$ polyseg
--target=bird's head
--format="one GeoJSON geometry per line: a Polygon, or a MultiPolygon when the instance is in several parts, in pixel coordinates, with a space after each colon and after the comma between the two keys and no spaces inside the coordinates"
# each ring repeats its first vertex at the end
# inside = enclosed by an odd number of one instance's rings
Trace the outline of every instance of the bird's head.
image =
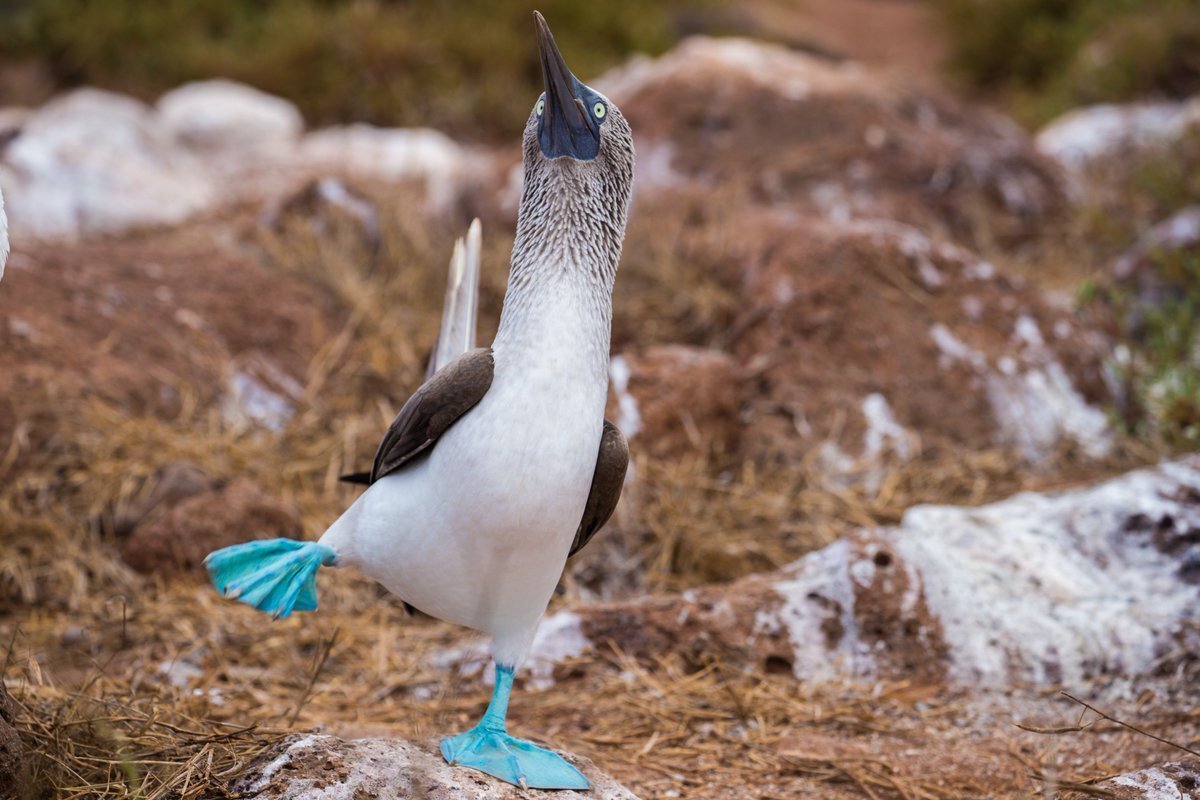
{"type": "Polygon", "coordinates": [[[605,96],[578,80],[568,68],[543,15],[534,11],[544,90],[532,109],[524,134],[526,178],[547,177],[551,174],[566,173],[585,182],[599,181],[620,197],[608,198],[621,201],[622,217],[632,183],[634,158],[632,134],[629,125],[617,107],[605,96]]]}

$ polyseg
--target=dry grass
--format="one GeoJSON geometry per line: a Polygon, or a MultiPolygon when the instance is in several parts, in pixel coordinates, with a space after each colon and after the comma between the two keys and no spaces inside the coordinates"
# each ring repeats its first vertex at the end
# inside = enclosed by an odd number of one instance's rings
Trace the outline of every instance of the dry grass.
{"type": "Polygon", "coordinates": [[[83,692],[70,692],[40,686],[28,688],[18,703],[22,736],[40,754],[29,783],[38,787],[53,787],[54,796],[65,800],[100,797],[197,798],[228,781],[246,762],[260,752],[268,740],[254,726],[220,725],[188,715],[186,698],[162,698],[145,692],[127,697],[87,693],[88,685],[83,692]]]}
{"type": "MultiPolygon", "coordinates": [[[[399,603],[363,578],[344,574],[320,577],[321,612],[275,623],[216,596],[198,576],[168,581],[136,575],[121,563],[110,519],[164,464],[187,462],[214,476],[242,476],[298,507],[314,536],[354,497],[336,475],[366,463],[392,413],[420,381],[437,322],[445,258],[458,227],[413,218],[403,197],[384,201],[384,249],[374,256],[348,228],[320,237],[300,221],[252,236],[264,260],[334,296],[343,312],[341,329],[311,359],[294,417],[280,432],[241,428],[198,399],[206,393],[178,382],[182,411],[172,419],[132,414],[100,399],[77,398],[56,417],[56,447],[26,457],[27,468],[0,490],[0,645],[5,648],[4,676],[19,703],[20,734],[34,754],[36,797],[222,798],[226,779],[285,730],[321,724],[343,735],[385,734],[422,737],[460,729],[482,710],[485,696],[475,680],[457,673],[451,654],[475,635],[405,613],[399,603]]],[[[639,663],[607,651],[560,670],[571,690],[521,694],[512,710],[515,729],[580,751],[647,796],[786,797],[817,784],[823,797],[914,798],[978,797],[978,782],[1013,781],[1003,753],[989,762],[999,778],[952,766],[936,774],[900,754],[909,746],[927,749],[931,760],[956,735],[958,700],[906,686],[811,688],[787,676],[737,670],[715,661],[694,672],[666,653],[657,663],[639,663]],[[816,752],[802,737],[813,730],[843,750],[816,752]]],[[[853,526],[893,522],[914,502],[977,502],[1112,470],[1064,452],[1051,469],[1033,474],[1016,469],[1009,454],[927,450],[916,460],[885,472],[876,486],[831,485],[814,463],[785,470],[752,463],[722,464],[700,453],[674,460],[637,456],[637,477],[613,526],[569,569],[563,601],[681,589],[775,567],[832,540],[853,526]]],[[[737,250],[736,235],[715,222],[678,214],[659,237],[638,228],[631,236],[617,299],[617,337],[624,347],[671,341],[717,346],[733,312],[734,285],[706,267],[737,250]]],[[[498,317],[509,240],[490,233],[484,257],[481,338],[489,337],[498,317]]],[[[1131,444],[1117,461],[1131,464],[1150,455],[1131,444]]]]}

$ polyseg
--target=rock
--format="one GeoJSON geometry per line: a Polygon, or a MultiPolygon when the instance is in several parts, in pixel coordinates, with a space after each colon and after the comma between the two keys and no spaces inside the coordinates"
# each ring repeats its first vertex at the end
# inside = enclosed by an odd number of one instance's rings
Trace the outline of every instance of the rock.
{"type": "MultiPolygon", "coordinates": [[[[1200,457],[1194,456],[1058,495],[1026,493],[983,507],[916,506],[907,512],[899,526],[860,530],[777,571],[680,594],[568,609],[573,654],[612,647],[649,660],[673,652],[699,663],[712,656],[793,674],[805,682],[859,678],[948,682],[966,687],[1071,684],[1107,675],[1142,675],[1159,668],[1164,655],[1200,655],[1197,625],[1200,620],[1200,457]]],[[[542,624],[563,629],[556,614],[542,624]]]]}
{"type": "Polygon", "coordinates": [[[741,318],[733,323],[732,353],[742,364],[754,364],[754,393],[746,405],[741,453],[757,460],[799,462],[817,448],[827,475],[858,475],[888,461],[903,462],[925,447],[1012,448],[1030,462],[1041,461],[1066,442],[1093,458],[1106,455],[1112,443],[1105,416],[1092,402],[1107,399],[1102,368],[1109,346],[1107,338],[1076,323],[1068,307],[1054,307],[1042,294],[960,247],[937,241],[908,226],[886,222],[805,222],[762,215],[748,218],[739,226],[750,245],[728,269],[742,273],[741,318]]]}
{"type": "Polygon", "coordinates": [[[760,206],[790,206],[837,220],[887,218],[942,231],[963,240],[973,240],[981,213],[987,216],[988,235],[1008,240],[1026,238],[1065,204],[1057,167],[1037,153],[1030,139],[1009,120],[852,63],[837,63],[777,46],[741,39],[690,38],[657,60],[639,58],[597,80],[597,86],[618,102],[636,132],[639,161],[638,192],[642,197],[688,184],[714,189],[760,206]]]}
{"type": "Polygon", "coordinates": [[[199,162],[178,147],[154,110],[133,98],[94,89],[80,89],[50,101],[26,121],[19,135],[5,148],[0,169],[0,182],[8,195],[12,224],[29,236],[71,236],[116,232],[139,226],[175,224],[211,206],[219,195],[199,162]]]}
{"type": "Polygon", "coordinates": [[[1190,131],[1200,131],[1200,95],[1187,101],[1096,105],[1071,111],[1052,121],[1036,135],[1036,145],[1038,150],[1061,164],[1075,176],[1100,163],[1129,159],[1146,152],[1168,146],[1178,141],[1190,131]]]}
{"type": "Polygon", "coordinates": [[[137,526],[122,548],[122,556],[129,565],[142,573],[167,574],[179,571],[200,571],[204,557],[213,550],[255,538],[302,537],[303,529],[297,510],[265,494],[256,485],[238,479],[224,488],[187,498],[164,515],[137,526]]]}
{"type": "Polygon", "coordinates": [[[443,211],[470,194],[469,190],[496,177],[492,157],[460,146],[436,130],[388,129],[359,124],[303,134],[303,121],[295,107],[287,101],[231,81],[215,80],[188,84],[162,96],[154,108],[129,97],[95,89],[80,89],[55,99],[35,111],[0,116],[0,185],[9,194],[12,221],[25,236],[48,238],[118,233],[134,228],[176,224],[215,207],[249,201],[268,202],[291,195],[307,183],[335,175],[383,183],[424,182],[432,211],[443,211]]]}
{"type": "Polygon", "coordinates": [[[1114,777],[1096,784],[1096,788],[1111,792],[1105,796],[1120,800],[1200,800],[1200,758],[1190,758],[1180,761],[1164,763],[1114,777]]]}
{"type": "Polygon", "coordinates": [[[304,126],[303,118],[295,105],[285,99],[268,94],[246,85],[220,79],[188,83],[165,94],[157,101],[156,107],[167,130],[183,145],[218,155],[227,150],[243,154],[268,153],[293,146],[303,132],[304,126]]]}
{"type": "Polygon", "coordinates": [[[24,789],[29,779],[29,767],[24,746],[16,728],[17,706],[8,694],[4,683],[0,679],[0,797],[25,797],[24,789]]]}
{"type": "MultiPolygon", "coordinates": [[[[406,800],[417,797],[433,800],[517,800],[531,794],[476,771],[448,765],[441,757],[436,740],[415,742],[398,739],[372,738],[346,741],[326,734],[293,734],[278,742],[253,761],[230,787],[231,793],[250,800],[357,800],[369,797],[378,800],[406,800]]],[[[592,800],[636,800],[635,796],[584,758],[562,754],[588,777],[593,786],[587,792],[555,791],[552,797],[570,800],[583,797],[592,800]]]]}
{"type": "Polygon", "coordinates": [[[718,350],[678,345],[651,347],[640,353],[626,353],[613,357],[610,368],[613,390],[609,414],[628,439],[639,438],[639,448],[663,456],[672,456],[689,449],[704,451],[729,452],[737,442],[739,412],[744,399],[744,372],[730,355],[718,350]]]}
{"type": "Polygon", "coordinates": [[[439,132],[427,129],[398,129],[378,128],[364,123],[321,130],[308,135],[302,141],[297,158],[307,169],[343,174],[351,177],[389,182],[415,180],[425,182],[429,202],[436,209],[447,209],[490,162],[484,157],[474,154],[439,132]]]}
{"type": "Polygon", "coordinates": [[[1092,227],[1100,226],[1099,230],[1131,237],[1150,228],[1158,216],[1173,209],[1165,198],[1182,190],[1200,161],[1200,94],[1186,101],[1094,106],[1075,110],[1050,123],[1036,136],[1039,151],[1060,163],[1068,179],[1066,186],[1073,202],[1085,208],[1092,227]]]}

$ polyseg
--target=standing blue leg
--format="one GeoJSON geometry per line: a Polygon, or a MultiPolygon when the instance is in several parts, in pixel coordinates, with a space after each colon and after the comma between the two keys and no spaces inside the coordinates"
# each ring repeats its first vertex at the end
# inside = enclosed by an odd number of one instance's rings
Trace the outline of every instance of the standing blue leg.
{"type": "Polygon", "coordinates": [[[470,767],[523,788],[554,789],[588,789],[590,784],[583,774],[557,754],[526,741],[509,736],[506,731],[506,716],[514,673],[514,669],[497,664],[493,696],[483,717],[475,727],[459,735],[441,741],[441,752],[449,764],[470,767]]]}

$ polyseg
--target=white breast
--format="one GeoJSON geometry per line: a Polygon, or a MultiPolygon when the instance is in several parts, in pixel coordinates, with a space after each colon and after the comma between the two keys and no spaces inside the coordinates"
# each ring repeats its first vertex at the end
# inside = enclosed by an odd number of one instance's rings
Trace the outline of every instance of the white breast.
{"type": "Polygon", "coordinates": [[[489,632],[494,636],[494,653],[501,663],[519,663],[559,578],[586,502],[601,437],[607,382],[607,319],[602,340],[597,342],[596,321],[583,299],[566,292],[548,302],[531,304],[512,335],[502,331],[494,344],[495,370],[493,384],[481,402],[443,435],[427,460],[375,483],[345,515],[347,534],[335,535],[336,523],[327,536],[336,550],[354,554],[349,560],[413,605],[437,617],[489,632]]]}

